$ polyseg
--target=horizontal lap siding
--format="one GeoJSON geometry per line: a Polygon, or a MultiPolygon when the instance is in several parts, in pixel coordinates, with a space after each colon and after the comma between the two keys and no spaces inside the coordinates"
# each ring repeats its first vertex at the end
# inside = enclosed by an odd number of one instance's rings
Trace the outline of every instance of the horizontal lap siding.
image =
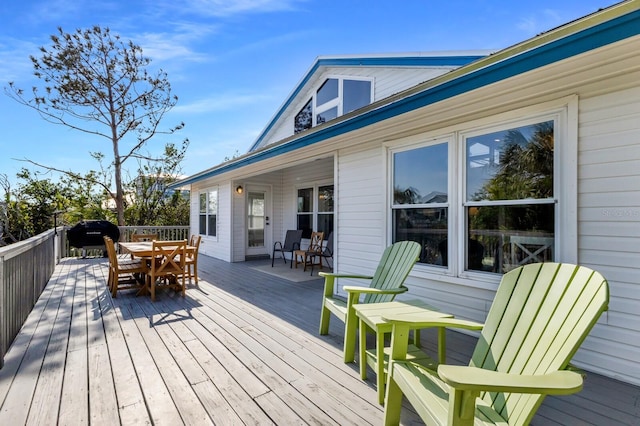
{"type": "Polygon", "coordinates": [[[637,309],[640,304],[640,269],[638,263],[640,253],[640,86],[625,90],[581,100],[580,107],[579,140],[579,194],[578,198],[579,216],[579,262],[600,271],[609,280],[611,293],[609,309],[576,356],[575,361],[585,364],[585,368],[594,369],[636,384],[640,383],[640,316],[637,309]]]}
{"type": "MultiPolygon", "coordinates": [[[[338,233],[339,273],[346,273],[373,274],[386,244],[385,229],[385,167],[383,157],[382,143],[356,150],[346,149],[339,152],[338,169],[338,207],[339,211],[338,222],[338,233]]],[[[339,286],[341,289],[344,285],[363,284],[356,281],[340,280],[339,286]]]]}
{"type": "Polygon", "coordinates": [[[199,234],[199,192],[217,186],[218,192],[217,233],[217,237],[202,235],[201,245],[199,251],[203,254],[225,260],[226,261],[231,261],[231,217],[230,186],[228,182],[218,184],[212,184],[204,186],[191,188],[191,234],[199,234]]]}

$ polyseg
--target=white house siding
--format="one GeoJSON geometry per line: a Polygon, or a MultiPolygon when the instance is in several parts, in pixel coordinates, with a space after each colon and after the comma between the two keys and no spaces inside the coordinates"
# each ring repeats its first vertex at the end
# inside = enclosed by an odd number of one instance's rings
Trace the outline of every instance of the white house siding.
{"type": "MultiPolygon", "coordinates": [[[[375,269],[386,244],[385,203],[385,166],[382,149],[380,143],[359,146],[339,150],[337,175],[338,181],[335,187],[339,188],[337,200],[339,213],[336,226],[339,236],[337,249],[339,254],[339,272],[356,273],[368,275],[375,269]]],[[[362,283],[341,279],[338,284],[340,289],[345,285],[362,283]]]]}
{"type": "Polygon", "coordinates": [[[230,248],[231,254],[231,261],[233,262],[245,260],[245,230],[246,222],[245,220],[246,216],[245,212],[246,210],[245,195],[240,195],[235,192],[235,188],[239,183],[235,182],[231,185],[234,189],[233,194],[233,202],[231,207],[233,212],[232,233],[232,243],[230,248]]]}
{"type": "Polygon", "coordinates": [[[276,142],[293,135],[294,131],[293,125],[295,116],[302,108],[325,79],[334,76],[347,76],[369,78],[373,78],[374,96],[374,101],[385,98],[450,71],[453,67],[408,68],[346,67],[327,67],[308,82],[304,90],[298,97],[285,111],[278,124],[271,131],[260,146],[266,146],[271,143],[276,142]]]}
{"type": "Polygon", "coordinates": [[[205,255],[215,257],[227,261],[231,261],[230,253],[231,239],[231,229],[230,225],[232,221],[231,210],[231,194],[230,185],[227,181],[222,183],[210,184],[191,188],[191,234],[199,234],[199,192],[206,190],[214,186],[218,188],[217,237],[205,235],[202,236],[200,252],[205,255]]]}
{"type": "Polygon", "coordinates": [[[611,295],[609,309],[604,324],[598,324],[576,359],[592,370],[612,370],[618,372],[623,380],[640,384],[640,181],[640,85],[632,88],[586,99],[581,99],[580,107],[579,182],[579,262],[598,270],[609,280],[611,295]]]}

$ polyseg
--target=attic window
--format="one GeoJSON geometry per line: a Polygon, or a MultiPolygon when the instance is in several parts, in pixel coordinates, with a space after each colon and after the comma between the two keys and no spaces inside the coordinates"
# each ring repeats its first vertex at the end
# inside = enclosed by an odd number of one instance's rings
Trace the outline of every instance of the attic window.
{"type": "Polygon", "coordinates": [[[294,133],[298,133],[305,130],[312,128],[312,99],[310,99],[301,110],[295,117],[294,128],[294,133]]]}
{"type": "Polygon", "coordinates": [[[328,102],[334,100],[338,101],[338,79],[331,78],[326,80],[321,87],[317,90],[316,102],[317,106],[322,106],[328,102]]]}
{"type": "Polygon", "coordinates": [[[295,117],[294,122],[294,133],[298,133],[331,120],[345,114],[370,104],[372,100],[372,80],[360,80],[341,78],[328,78],[322,84],[295,117]]]}

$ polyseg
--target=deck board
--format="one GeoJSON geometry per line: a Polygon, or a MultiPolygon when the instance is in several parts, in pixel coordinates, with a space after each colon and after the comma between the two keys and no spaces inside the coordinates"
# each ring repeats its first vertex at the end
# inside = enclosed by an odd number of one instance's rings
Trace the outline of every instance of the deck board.
{"type": "MultiPolygon", "coordinates": [[[[366,381],[361,381],[357,364],[342,363],[343,324],[332,319],[329,336],[317,335],[323,280],[292,282],[253,269],[254,262],[231,264],[204,256],[199,259],[200,285],[190,284],[185,299],[171,291],[162,291],[154,304],[146,297],[135,297],[135,291],[121,292],[114,300],[106,289],[106,259],[64,259],[59,265],[5,358],[5,366],[0,371],[0,424],[44,424],[205,425],[266,424],[381,425],[383,410],[377,403],[374,374],[366,381]]],[[[582,392],[570,397],[547,397],[532,424],[582,425],[586,424],[639,425],[640,388],[589,373],[582,392]]],[[[476,339],[471,336],[448,331],[448,362],[466,364],[476,339]]],[[[424,331],[422,337],[426,349],[434,353],[436,340],[433,331],[424,331]]],[[[408,405],[402,415],[402,424],[422,424],[408,405]]]]}

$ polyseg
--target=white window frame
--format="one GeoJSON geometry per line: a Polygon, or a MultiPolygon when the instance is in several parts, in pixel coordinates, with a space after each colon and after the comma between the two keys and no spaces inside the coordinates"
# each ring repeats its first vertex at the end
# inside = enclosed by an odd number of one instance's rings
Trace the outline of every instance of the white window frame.
{"type": "Polygon", "coordinates": [[[465,240],[467,234],[465,208],[473,203],[466,203],[466,187],[465,138],[467,137],[544,121],[554,120],[554,174],[555,232],[554,261],[577,263],[577,172],[578,150],[578,96],[569,96],[564,98],[453,126],[433,132],[412,136],[386,144],[388,175],[388,201],[389,211],[387,228],[389,241],[393,240],[393,153],[419,148],[446,141],[449,137],[449,192],[448,196],[449,234],[451,241],[456,241],[455,247],[449,244],[448,268],[425,264],[417,264],[414,268],[414,274],[428,278],[449,276],[461,279],[467,284],[483,288],[495,289],[502,274],[464,270],[466,245],[465,240]],[[488,287],[484,283],[491,283],[488,287]]]}
{"type": "MultiPolygon", "coordinates": [[[[391,209],[389,218],[391,235],[391,242],[393,239],[393,229],[394,225],[393,220],[394,214],[393,210],[398,209],[428,209],[447,208],[447,229],[449,238],[452,238],[452,232],[456,233],[454,228],[455,224],[452,213],[452,200],[457,198],[453,194],[455,188],[452,183],[452,171],[455,167],[453,161],[452,148],[455,144],[455,135],[451,134],[435,138],[423,138],[419,137],[416,139],[412,138],[406,142],[411,144],[391,149],[390,148],[389,155],[390,179],[389,202],[391,209]],[[410,151],[418,149],[443,144],[447,144],[447,155],[448,161],[447,168],[448,172],[447,189],[447,202],[441,203],[415,204],[394,204],[394,154],[410,151]]],[[[437,269],[442,273],[450,273],[451,269],[451,262],[448,262],[448,266],[433,265],[427,264],[416,264],[418,265],[437,269]]]]}
{"type": "MultiPolygon", "coordinates": [[[[303,184],[296,185],[294,191],[294,201],[295,205],[294,207],[296,222],[296,229],[297,227],[297,220],[300,213],[297,209],[297,201],[298,191],[301,189],[313,189],[313,208],[311,212],[304,212],[301,214],[311,214],[312,218],[312,230],[318,230],[318,215],[333,215],[333,222],[334,232],[336,227],[335,216],[335,186],[334,182],[329,180],[330,181],[325,181],[303,184]],[[331,213],[327,212],[319,212],[319,188],[326,186],[334,186],[334,209],[331,213]]],[[[328,239],[328,234],[324,236],[328,239]]]]}
{"type": "Polygon", "coordinates": [[[370,77],[335,75],[328,75],[321,80],[321,84],[316,87],[313,92],[313,100],[312,127],[317,126],[317,115],[332,108],[337,106],[337,117],[343,116],[343,96],[344,92],[343,87],[344,80],[367,81],[371,83],[370,86],[369,104],[375,101],[373,98],[374,94],[374,79],[370,77]],[[317,92],[328,79],[338,79],[338,95],[337,99],[327,102],[318,107],[317,102],[317,92]]]}
{"type": "Polygon", "coordinates": [[[362,81],[370,82],[369,104],[374,103],[374,78],[372,77],[341,75],[328,75],[322,77],[319,84],[313,88],[310,95],[303,98],[306,101],[299,105],[294,114],[294,119],[293,124],[295,130],[295,118],[302,110],[309,100],[311,100],[312,112],[311,110],[312,120],[311,128],[318,126],[317,119],[318,115],[332,108],[337,107],[337,117],[344,115],[343,98],[343,84],[345,80],[362,81]],[[317,92],[328,79],[334,79],[338,80],[338,97],[321,105],[317,105],[317,92]]]}
{"type": "Polygon", "coordinates": [[[214,186],[202,190],[198,192],[198,234],[208,238],[212,238],[217,240],[218,236],[219,200],[220,198],[218,186],[214,186]],[[209,209],[210,205],[210,193],[216,193],[216,211],[212,213],[209,209]],[[215,216],[216,220],[216,229],[212,231],[215,233],[210,235],[209,222],[209,216],[215,216]],[[203,215],[205,218],[205,228],[204,234],[200,228],[200,220],[203,215]],[[205,198],[205,212],[201,212],[201,199],[204,194],[205,198]]]}

